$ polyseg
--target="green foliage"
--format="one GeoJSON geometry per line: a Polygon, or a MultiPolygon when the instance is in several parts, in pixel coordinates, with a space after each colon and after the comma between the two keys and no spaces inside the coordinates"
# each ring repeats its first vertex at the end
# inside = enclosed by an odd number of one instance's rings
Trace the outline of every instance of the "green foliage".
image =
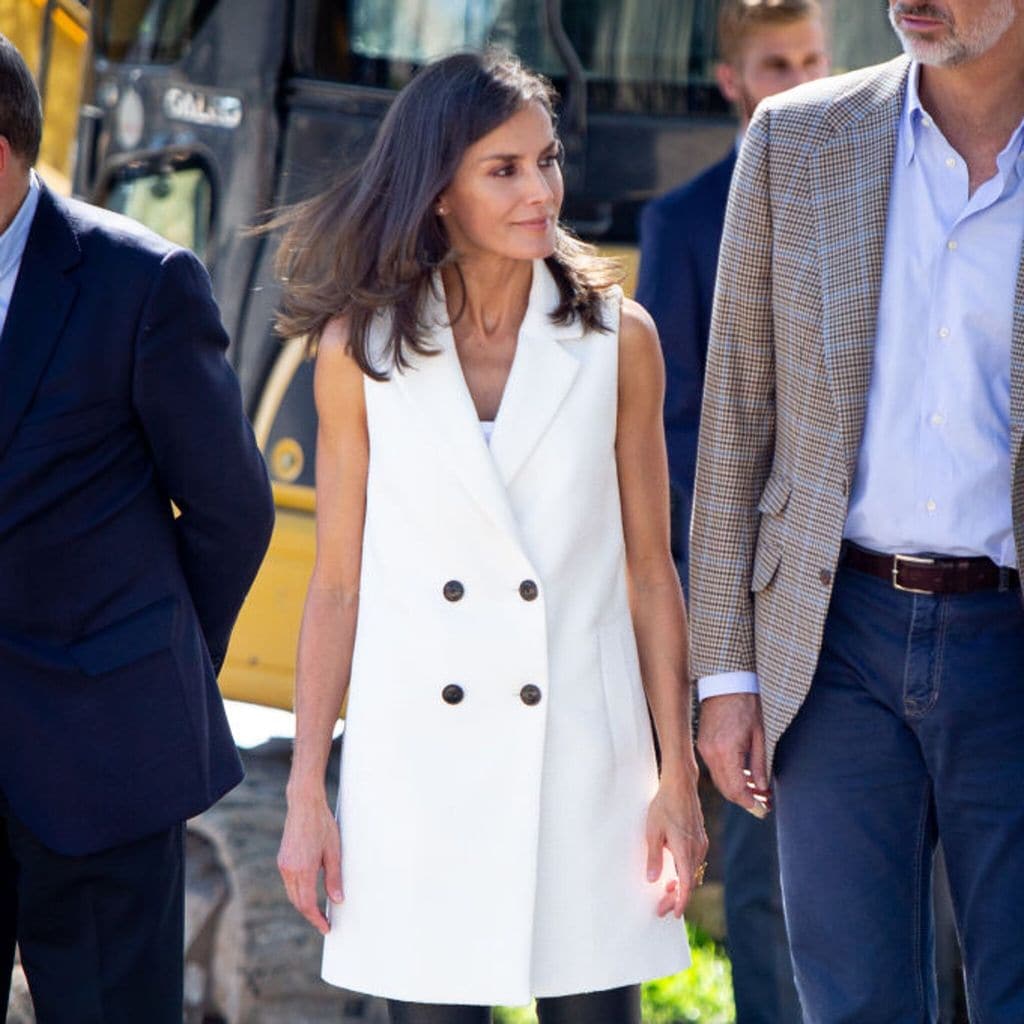
{"type": "MultiPolygon", "coordinates": [[[[731,968],[726,956],[707,935],[692,926],[688,926],[692,957],[691,967],[677,975],[643,985],[643,1024],[732,1024],[735,1018],[731,981],[731,968]]],[[[532,1007],[495,1009],[494,1024],[538,1024],[532,1007]]]]}
{"type": "Polygon", "coordinates": [[[533,1006],[508,1008],[497,1007],[494,1011],[494,1024],[537,1024],[537,1019],[533,1006]]]}

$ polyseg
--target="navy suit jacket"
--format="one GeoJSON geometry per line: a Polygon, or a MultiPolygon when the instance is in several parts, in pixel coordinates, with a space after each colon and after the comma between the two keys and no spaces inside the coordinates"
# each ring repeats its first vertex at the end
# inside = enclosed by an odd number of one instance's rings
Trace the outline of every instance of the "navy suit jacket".
{"type": "Polygon", "coordinates": [[[196,257],[118,216],[42,191],[0,342],[0,787],[12,813],[48,847],[74,856],[129,842],[202,811],[241,779],[241,768],[215,682],[231,629],[268,544],[274,512],[265,468],[243,412],[236,378],[224,356],[227,343],[205,270],[196,257]]]}
{"type": "Polygon", "coordinates": [[[718,257],[730,182],[737,155],[733,149],[728,156],[689,182],[644,206],[640,224],[640,263],[636,298],[655,319],[663,349],[666,369],[666,388],[664,416],[673,506],[672,534],[673,550],[682,581],[686,584],[689,558],[689,535],[702,391],[718,257]]]}

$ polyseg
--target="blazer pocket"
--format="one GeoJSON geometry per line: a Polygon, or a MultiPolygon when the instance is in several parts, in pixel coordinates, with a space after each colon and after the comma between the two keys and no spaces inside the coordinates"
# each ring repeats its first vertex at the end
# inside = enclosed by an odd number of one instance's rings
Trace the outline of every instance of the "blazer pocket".
{"type": "Polygon", "coordinates": [[[41,417],[36,413],[23,419],[17,428],[10,447],[12,451],[42,447],[93,435],[101,436],[109,433],[127,419],[114,401],[103,401],[87,407],[41,417]]]}
{"type": "Polygon", "coordinates": [[[91,677],[100,676],[124,667],[145,657],[171,648],[178,605],[177,598],[167,597],[151,604],[110,625],[106,626],[75,642],[70,648],[71,657],[83,673],[91,677]]]}
{"type": "Polygon", "coordinates": [[[769,478],[765,486],[758,504],[758,509],[762,514],[770,516],[779,516],[785,509],[788,503],[792,488],[791,481],[785,476],[781,474],[773,474],[769,478]]]}
{"type": "Polygon", "coordinates": [[[765,528],[766,523],[763,523],[755,554],[750,587],[752,593],[757,593],[764,590],[773,581],[780,565],[782,556],[782,547],[777,537],[773,539],[765,528]]]}

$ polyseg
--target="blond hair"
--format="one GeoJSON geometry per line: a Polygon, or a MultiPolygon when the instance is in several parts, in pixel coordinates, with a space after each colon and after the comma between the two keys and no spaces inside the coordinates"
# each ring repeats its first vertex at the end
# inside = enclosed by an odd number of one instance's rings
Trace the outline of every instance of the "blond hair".
{"type": "Polygon", "coordinates": [[[768,25],[788,24],[810,18],[821,18],[823,13],[819,0],[723,0],[718,19],[717,39],[719,59],[727,63],[736,63],[751,32],[768,25]]]}

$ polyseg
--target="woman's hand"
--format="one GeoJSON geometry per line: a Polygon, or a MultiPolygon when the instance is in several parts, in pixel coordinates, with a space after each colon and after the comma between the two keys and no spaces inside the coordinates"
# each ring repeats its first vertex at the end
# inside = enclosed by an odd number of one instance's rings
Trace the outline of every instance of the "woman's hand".
{"type": "Polygon", "coordinates": [[[672,778],[663,776],[658,790],[649,807],[646,830],[648,851],[647,876],[652,883],[662,875],[663,851],[667,845],[674,862],[677,878],[668,881],[657,908],[658,916],[664,916],[671,911],[677,918],[681,917],[692,891],[702,880],[708,845],[697,789],[697,777],[695,773],[672,778]]]}
{"type": "Polygon", "coordinates": [[[337,905],[343,901],[340,835],[337,824],[325,800],[322,796],[290,801],[277,861],[277,865],[291,903],[321,934],[326,935],[329,930],[329,923],[320,907],[317,888],[319,874],[323,871],[325,884],[330,900],[337,905]]]}

